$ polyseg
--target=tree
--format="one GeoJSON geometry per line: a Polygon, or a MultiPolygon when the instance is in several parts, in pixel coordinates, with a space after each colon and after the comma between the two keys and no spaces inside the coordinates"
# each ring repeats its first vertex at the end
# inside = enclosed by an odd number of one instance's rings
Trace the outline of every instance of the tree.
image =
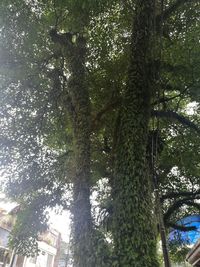
{"type": "MultiPolygon", "coordinates": [[[[133,205],[138,205],[137,200],[141,205],[141,199],[144,199],[143,188],[143,179],[134,187],[134,170],[135,158],[131,164],[126,163],[129,159],[128,155],[137,156],[143,144],[144,156],[146,152],[146,147],[149,147],[151,158],[159,157],[157,168],[159,188],[162,201],[166,200],[163,207],[165,212],[164,217],[166,227],[182,228],[175,223],[183,214],[199,211],[199,206],[196,201],[199,196],[199,170],[198,163],[194,165],[191,159],[188,163],[188,157],[192,157],[192,150],[196,147],[195,151],[198,159],[198,143],[192,141],[191,135],[199,133],[199,127],[192,122],[192,118],[189,119],[184,107],[190,102],[194,91],[194,84],[198,83],[198,79],[195,74],[199,67],[198,63],[194,64],[191,71],[191,66],[185,65],[191,62],[191,52],[189,60],[184,53],[188,48],[188,44],[191,40],[191,32],[195,33],[194,19],[197,15],[198,11],[198,5],[193,13],[190,5],[186,6],[177,1],[166,8],[164,12],[157,17],[157,21],[162,18],[166,20],[163,27],[163,36],[164,56],[152,65],[158,72],[160,66],[161,68],[161,76],[157,77],[157,95],[151,98],[151,109],[157,109],[150,112],[152,117],[156,116],[157,120],[151,120],[150,128],[146,122],[146,130],[150,129],[149,137],[150,144],[147,145],[147,138],[140,143],[143,134],[134,134],[134,126],[140,132],[142,122],[138,122],[141,126],[136,126],[139,116],[143,112],[138,112],[136,119],[133,115],[135,110],[142,110],[147,117],[148,112],[144,110],[148,105],[140,105],[140,109],[134,109],[127,113],[129,100],[132,105],[138,104],[140,97],[135,98],[136,104],[131,99],[130,95],[122,102],[121,129],[118,144],[121,149],[118,156],[116,171],[113,182],[114,191],[113,196],[113,207],[108,204],[107,211],[116,219],[115,242],[120,261],[119,265],[128,264],[132,265],[139,262],[139,266],[149,264],[148,260],[141,264],[142,259],[141,252],[139,260],[131,262],[131,257],[134,258],[134,252],[139,250],[139,246],[136,242],[137,238],[142,242],[149,242],[144,238],[139,237],[139,231],[136,231],[136,237],[133,239],[134,231],[141,220],[132,219],[134,216],[141,218],[142,214],[145,218],[146,212],[140,212],[137,215],[138,206],[135,210],[133,205]],[[184,174],[175,173],[174,168],[176,164],[180,167],[180,162],[184,169],[188,168],[187,173],[184,170],[184,174]],[[177,27],[187,22],[186,33],[184,29],[176,35],[177,27]],[[182,55],[176,59],[185,63],[169,62],[169,56],[173,59],[180,53],[182,55]],[[182,145],[183,132],[188,134],[187,145],[182,145]],[[152,155],[152,139],[154,139],[155,149],[159,155],[152,155]],[[166,27],[169,22],[169,18],[173,29],[168,29],[168,35],[167,35],[166,27]],[[191,179],[191,174],[195,170],[195,174],[192,179],[193,186],[187,184],[191,179]],[[182,151],[181,158],[185,157],[185,163],[181,162],[179,149],[182,151]],[[127,125],[132,129],[125,136],[127,125]],[[172,157],[170,154],[165,154],[168,149],[173,151],[172,157]],[[182,138],[176,131],[180,126],[182,138]],[[186,9],[189,6],[190,21],[186,9]],[[171,140],[179,140],[177,145],[171,140]],[[159,128],[155,130],[155,125],[160,124],[159,128]],[[132,248],[135,244],[135,249],[131,254],[132,248]],[[188,76],[184,75],[187,68],[188,76]],[[134,192],[136,200],[133,202],[134,192]],[[133,139],[137,140],[137,144],[134,143],[133,139]],[[162,121],[164,117],[166,124],[162,121]],[[174,222],[170,224],[170,219],[174,222]],[[128,124],[131,120],[132,125],[128,124]],[[134,151],[133,143],[136,149],[134,151]],[[182,21],[179,20],[181,15],[182,21]],[[191,149],[187,150],[191,145],[191,149]],[[173,176],[175,180],[173,183],[173,176]]],[[[145,80],[152,81],[144,76],[138,80],[144,85],[145,80]]],[[[142,175],[143,168],[135,168],[135,171],[142,175]]],[[[193,34],[193,49],[198,46],[193,34]]],[[[148,226],[146,223],[151,216],[149,216],[145,221],[143,229],[148,226]]],[[[118,106],[120,101],[115,101],[112,106],[118,106]]],[[[135,77],[131,89],[135,88],[134,84],[137,80],[135,77]]],[[[136,50],[139,54],[142,45],[136,50]]],[[[140,155],[139,159],[146,158],[140,155]]],[[[151,192],[150,185],[147,191],[151,192]]],[[[141,100],[146,95],[143,93],[141,100]]],[[[195,91],[196,96],[199,91],[195,91]]],[[[145,248],[144,243],[141,248],[145,248]]],[[[197,116],[194,117],[197,122],[197,116]]]]}
{"type": "MultiPolygon", "coordinates": [[[[21,213],[17,225],[13,233],[16,246],[26,253],[28,246],[23,246],[23,242],[31,244],[33,240],[29,238],[45,228],[47,220],[46,207],[60,205],[64,208],[70,208],[73,214],[75,266],[98,266],[131,264],[149,266],[156,264],[155,253],[155,237],[152,225],[154,209],[153,187],[150,179],[151,169],[150,156],[152,149],[151,143],[154,135],[159,144],[157,166],[159,187],[162,192],[163,209],[167,214],[175,199],[167,200],[171,193],[176,194],[179,184],[184,194],[191,193],[191,188],[184,187],[182,175],[175,175],[173,171],[175,159],[189,144],[198,151],[197,145],[193,130],[198,132],[198,126],[193,122],[198,120],[198,115],[192,115],[190,121],[184,109],[193,99],[198,100],[198,80],[197,76],[199,67],[197,52],[198,43],[195,37],[200,25],[194,20],[198,17],[199,4],[192,1],[168,1],[163,9],[159,2],[154,6],[153,1],[84,1],[27,1],[19,0],[14,4],[10,1],[2,1],[1,12],[2,25],[1,34],[2,49],[1,90],[2,96],[1,115],[2,133],[1,142],[3,167],[7,181],[7,193],[21,203],[21,213]],[[105,213],[111,214],[112,224],[109,230],[115,241],[107,248],[103,234],[98,231],[91,213],[90,194],[93,187],[103,176],[108,178],[112,193],[108,200],[109,206],[105,213]],[[183,146],[177,127],[187,136],[187,142],[183,146]],[[196,53],[186,57],[187,45],[196,53]],[[132,241],[138,228],[137,241],[133,243],[135,249],[132,254],[132,241]],[[145,242],[144,235],[153,237],[149,244],[145,242]],[[116,260],[108,254],[114,248],[116,260]],[[175,151],[173,161],[168,156],[175,151]],[[126,239],[120,235],[121,231],[125,232],[126,239]],[[196,63],[191,68],[191,58],[196,63]],[[155,129],[155,124],[159,124],[159,129],[155,129]],[[134,20],[134,29],[130,27],[134,20]],[[38,218],[37,225],[33,218],[38,218]],[[127,54],[128,46],[132,48],[127,54]],[[127,75],[127,64],[130,70],[127,75]],[[157,39],[162,39],[160,45],[157,39]],[[162,49],[162,56],[158,55],[162,49]],[[123,199],[127,201],[124,206],[123,199]],[[121,115],[117,116],[120,109],[121,115]]],[[[198,187],[198,167],[194,170],[187,159],[183,165],[178,164],[187,182],[191,174],[195,181],[194,190],[198,187]]],[[[172,214],[165,221],[167,226],[176,221],[172,214]]],[[[193,204],[198,196],[197,191],[192,190],[193,204]]],[[[185,202],[189,208],[192,201],[184,199],[185,202]]],[[[178,206],[181,216],[183,204],[178,206]]],[[[195,160],[197,163],[199,158],[197,152],[195,160]]]]}
{"type": "Polygon", "coordinates": [[[6,3],[9,15],[14,14],[11,20],[13,24],[3,26],[3,31],[8,41],[8,27],[14,40],[11,44],[6,46],[8,55],[14,60],[18,67],[22,58],[22,73],[11,78],[6,89],[6,93],[13,87],[13,96],[9,95],[11,101],[15,98],[16,102],[9,107],[8,101],[4,111],[11,119],[13,124],[17,123],[15,129],[5,124],[4,135],[9,140],[3,140],[4,151],[9,153],[8,158],[11,159],[9,176],[16,165],[18,178],[14,180],[11,187],[10,195],[16,198],[21,202],[22,210],[15,228],[13,232],[14,236],[14,244],[20,253],[30,253],[27,244],[36,245],[35,240],[38,230],[43,230],[46,225],[45,207],[59,205],[67,206],[63,197],[67,183],[73,182],[73,202],[71,209],[73,215],[74,239],[74,265],[79,266],[106,265],[96,258],[94,249],[95,235],[93,229],[90,205],[90,143],[91,127],[90,119],[91,115],[87,81],[86,64],[86,34],[91,14],[98,14],[107,2],[98,3],[77,1],[63,3],[50,2],[49,4],[19,1],[17,6],[6,3]],[[70,168],[72,177],[66,180],[67,173],[66,160],[70,148],[72,149],[73,159],[73,164],[70,168]],[[38,219],[38,227],[35,223],[24,228],[23,220],[27,224],[35,215],[38,219]],[[34,34],[30,30],[33,19],[37,20],[34,34]],[[30,92],[29,107],[27,99],[27,88],[36,92],[30,92]],[[30,79],[31,68],[34,73],[35,80],[30,79]],[[21,188],[12,189],[13,184],[20,184],[21,188]],[[60,131],[65,140],[59,141],[60,131]],[[24,73],[28,62],[30,71],[24,73]],[[27,25],[25,26],[21,19],[26,19],[27,25]],[[38,180],[36,184],[31,183],[33,179],[38,180]],[[32,36],[38,36],[35,41],[32,36]],[[20,145],[15,144],[19,139],[20,145]],[[52,125],[56,133],[51,130],[52,125]],[[67,7],[67,18],[65,11],[67,7]],[[50,29],[53,23],[54,28],[50,29]],[[72,140],[73,144],[68,144],[72,140]],[[41,64],[38,69],[38,63],[41,64]],[[15,140],[13,144],[11,139],[15,140]]]}
{"type": "Polygon", "coordinates": [[[151,99],[154,95],[152,82],[153,78],[150,68],[151,68],[153,46],[153,23],[154,1],[135,1],[135,14],[131,40],[130,63],[127,81],[127,85],[122,106],[116,159],[115,176],[113,183],[113,191],[114,237],[116,247],[116,251],[119,261],[118,266],[157,266],[156,255],[156,240],[154,230],[154,220],[152,212],[153,208],[152,201],[152,189],[150,177],[148,173],[148,165],[146,151],[148,139],[148,127],[150,119],[151,109],[151,99]]]}

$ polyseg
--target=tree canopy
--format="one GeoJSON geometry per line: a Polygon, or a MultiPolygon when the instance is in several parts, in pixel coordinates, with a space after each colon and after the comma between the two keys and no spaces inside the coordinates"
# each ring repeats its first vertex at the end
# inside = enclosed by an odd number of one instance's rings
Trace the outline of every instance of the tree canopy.
{"type": "Polygon", "coordinates": [[[199,40],[200,22],[200,5],[198,1],[176,0],[159,1],[135,0],[128,1],[62,0],[43,1],[3,0],[0,5],[0,59],[1,125],[0,146],[1,172],[4,178],[3,188],[9,197],[19,202],[21,207],[16,225],[12,233],[12,243],[19,253],[29,254],[35,243],[38,233],[47,227],[47,208],[58,205],[72,212],[74,267],[107,266],[156,266],[156,227],[159,223],[157,211],[156,191],[159,190],[159,196],[165,227],[180,229],[176,222],[182,217],[190,214],[199,213],[200,183],[200,139],[199,112],[200,92],[199,88],[200,54],[199,40]],[[93,210],[90,199],[93,191],[97,192],[99,217],[93,210]],[[110,243],[106,239],[109,235],[110,243]]]}

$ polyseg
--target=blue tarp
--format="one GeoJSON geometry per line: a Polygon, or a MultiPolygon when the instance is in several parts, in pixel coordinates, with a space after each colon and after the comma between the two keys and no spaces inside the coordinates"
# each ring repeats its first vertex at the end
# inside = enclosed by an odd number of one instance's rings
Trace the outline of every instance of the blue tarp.
{"type": "Polygon", "coordinates": [[[178,221],[177,224],[183,226],[195,226],[196,228],[196,230],[188,231],[172,230],[169,235],[169,241],[171,242],[175,241],[179,241],[186,244],[195,244],[200,237],[200,215],[192,215],[187,217],[186,217],[178,221]]]}

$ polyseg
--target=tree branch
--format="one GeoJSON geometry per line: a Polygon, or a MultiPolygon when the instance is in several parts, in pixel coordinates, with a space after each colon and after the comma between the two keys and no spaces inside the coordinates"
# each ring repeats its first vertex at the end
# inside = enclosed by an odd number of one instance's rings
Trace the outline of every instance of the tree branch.
{"type": "MultiPolygon", "coordinates": [[[[167,118],[172,120],[176,120],[182,124],[200,133],[200,128],[194,123],[187,118],[182,115],[180,115],[177,113],[173,111],[167,110],[169,111],[162,111],[154,110],[151,112],[151,116],[154,117],[167,118]]],[[[101,119],[103,115],[109,111],[110,111],[119,106],[121,102],[121,99],[117,99],[116,101],[109,103],[97,113],[94,117],[92,121],[92,128],[93,130],[101,119]]]]}
{"type": "Polygon", "coordinates": [[[72,45],[72,41],[73,33],[68,32],[66,33],[58,33],[56,29],[54,28],[49,31],[49,36],[50,34],[51,39],[54,43],[58,43],[62,45],[66,45],[70,46],[72,45]]]}
{"type": "Polygon", "coordinates": [[[62,100],[63,104],[63,106],[67,108],[67,112],[68,111],[70,116],[73,117],[74,108],[71,97],[67,91],[66,89],[66,85],[67,81],[66,77],[61,69],[54,69],[50,72],[48,73],[48,77],[51,79],[53,88],[53,93],[58,92],[58,96],[57,94],[56,97],[53,96],[57,101],[59,97],[62,100]],[[64,80],[61,82],[60,76],[64,80]]]}
{"type": "Polygon", "coordinates": [[[103,115],[109,111],[114,110],[112,109],[117,108],[120,104],[121,103],[121,99],[119,99],[121,98],[117,99],[113,102],[109,103],[97,113],[94,117],[92,121],[92,129],[94,129],[103,116],[103,115]]]}
{"type": "Polygon", "coordinates": [[[173,3],[167,8],[163,11],[163,13],[158,15],[156,19],[156,20],[159,24],[162,20],[164,21],[166,20],[175,12],[183,5],[190,2],[195,1],[193,0],[175,0],[177,1],[173,1],[175,2],[173,3]]]}
{"type": "Polygon", "coordinates": [[[166,194],[161,197],[161,202],[162,202],[167,199],[182,197],[190,196],[194,198],[192,199],[195,199],[195,196],[199,194],[200,194],[200,190],[193,192],[184,191],[180,192],[173,192],[166,194]]]}
{"type": "Polygon", "coordinates": [[[177,94],[179,95],[176,95],[172,97],[164,97],[157,100],[153,102],[153,105],[156,105],[165,103],[175,99],[176,98],[177,98],[181,96],[181,94],[177,94]]]}
{"type": "MultiPolygon", "coordinates": [[[[179,200],[172,204],[166,212],[163,217],[165,223],[167,224],[167,222],[168,222],[171,215],[182,206],[184,205],[191,206],[192,206],[200,210],[200,204],[193,201],[193,198],[189,197],[187,198],[186,198],[179,200]]],[[[200,198],[199,196],[198,200],[200,198]]]]}
{"type": "Polygon", "coordinates": [[[183,115],[179,115],[179,114],[173,111],[167,110],[169,111],[163,111],[153,110],[151,113],[152,116],[157,117],[163,118],[167,118],[171,120],[175,120],[188,127],[194,130],[199,133],[200,133],[200,128],[194,123],[184,116],[183,115]]]}
{"type": "Polygon", "coordinates": [[[170,222],[166,224],[167,227],[171,227],[177,230],[179,230],[185,232],[195,230],[198,228],[195,226],[188,226],[180,225],[173,223],[170,222]]]}
{"type": "Polygon", "coordinates": [[[162,14],[163,20],[164,20],[168,19],[173,13],[179,9],[179,7],[180,7],[184,4],[188,2],[191,2],[191,0],[175,0],[177,1],[173,1],[175,2],[168,7],[168,8],[164,10],[163,15],[162,14]]]}
{"type": "MultiPolygon", "coordinates": [[[[155,20],[156,24],[156,29],[157,33],[161,33],[162,30],[162,34],[165,35],[165,31],[161,28],[163,27],[162,25],[164,21],[165,21],[175,12],[183,5],[190,2],[197,1],[195,0],[176,0],[168,7],[162,12],[158,15],[157,15],[155,20]]],[[[168,34],[167,33],[166,37],[169,38],[168,34]]]]}

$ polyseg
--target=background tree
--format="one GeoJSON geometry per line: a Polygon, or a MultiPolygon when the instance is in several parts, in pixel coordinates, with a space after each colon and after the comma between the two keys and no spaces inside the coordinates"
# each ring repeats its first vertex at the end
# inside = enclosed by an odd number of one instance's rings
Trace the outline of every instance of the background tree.
{"type": "Polygon", "coordinates": [[[13,138],[14,142],[8,145],[3,139],[4,151],[8,150],[10,163],[10,173],[7,169],[7,174],[10,178],[12,173],[17,175],[10,184],[9,191],[10,195],[20,201],[22,208],[17,224],[13,232],[14,236],[14,244],[20,253],[28,253],[29,247],[27,243],[35,242],[38,230],[43,230],[46,222],[45,210],[47,206],[54,206],[60,204],[65,208],[67,205],[65,195],[66,187],[69,183],[73,183],[73,201],[71,208],[73,216],[74,240],[74,261],[76,266],[90,266],[107,264],[95,256],[94,243],[96,241],[93,229],[90,205],[90,154],[91,116],[86,67],[87,33],[91,15],[95,16],[105,7],[106,1],[99,3],[79,1],[41,3],[18,1],[18,5],[6,4],[8,14],[3,14],[6,19],[12,14],[10,24],[4,24],[2,38],[6,37],[7,45],[5,49],[12,60],[16,57],[16,63],[18,68],[22,56],[22,72],[15,77],[11,77],[4,92],[8,93],[9,89],[13,86],[13,95],[8,95],[14,103],[9,106],[8,101],[2,112],[10,117],[16,128],[5,123],[4,134],[8,141],[13,138]],[[27,224],[30,220],[30,212],[32,217],[38,216],[37,226],[33,223],[33,229],[29,230],[29,224],[26,232],[22,220],[27,224]],[[34,34],[27,25],[32,25],[33,19],[35,22],[34,34]],[[68,166],[71,151],[73,160],[69,171],[68,166]],[[14,189],[12,187],[17,184],[21,186],[14,189]],[[27,86],[31,94],[27,96],[27,86]],[[10,35],[12,42],[7,42],[10,35]],[[21,144],[16,144],[20,138],[21,144]],[[35,185],[33,181],[39,180],[35,185]],[[26,21],[26,25],[22,19],[26,21]]]}
{"type": "MultiPolygon", "coordinates": [[[[95,263],[103,266],[111,264],[109,255],[104,252],[114,248],[121,262],[123,257],[130,263],[137,255],[132,253],[126,258],[130,244],[121,251],[123,240],[114,242],[105,250],[104,236],[94,230],[101,225],[101,221],[94,221],[91,214],[89,201],[91,190],[95,190],[97,182],[106,177],[109,182],[104,191],[122,189],[124,173],[117,169],[126,165],[131,168],[137,165],[133,156],[131,166],[127,163],[130,158],[120,156],[123,142],[127,142],[131,137],[127,150],[130,155],[136,155],[135,149],[142,142],[143,162],[147,167],[146,155],[150,154],[153,135],[159,144],[157,165],[158,179],[166,226],[174,226],[177,218],[187,211],[191,213],[197,209],[196,200],[199,196],[199,185],[198,120],[199,82],[198,78],[199,66],[198,48],[199,16],[199,3],[194,1],[166,1],[162,9],[162,3],[156,3],[152,16],[156,16],[156,27],[151,28],[149,35],[157,33],[157,38],[161,40],[157,51],[162,51],[162,55],[154,54],[150,66],[145,62],[141,61],[147,70],[154,68],[155,91],[150,103],[140,106],[146,121],[144,139],[138,134],[138,144],[134,138],[132,130],[139,133],[142,129],[140,123],[134,119],[135,107],[144,100],[140,94],[133,104],[127,96],[131,85],[127,67],[133,68],[136,57],[130,57],[134,50],[130,49],[132,36],[137,36],[137,31],[132,35],[132,22],[140,13],[137,7],[141,1],[108,2],[103,1],[61,1],[39,2],[18,0],[15,4],[8,1],[1,2],[1,109],[1,153],[2,169],[7,182],[6,192],[22,205],[20,219],[13,233],[21,252],[26,253],[28,246],[23,246],[23,240],[32,242],[30,236],[36,237],[38,230],[44,230],[47,220],[46,208],[58,205],[71,209],[74,217],[75,243],[75,261],[78,266],[95,263]],[[126,106],[133,109],[129,115],[131,124],[127,136],[119,137],[119,121],[125,121],[126,106]],[[188,115],[188,104],[195,100],[196,113],[188,115]],[[184,198],[188,192],[193,199],[184,198]],[[39,218],[37,225],[32,219],[39,218]],[[145,114],[145,107],[151,114],[145,114]],[[33,223],[30,229],[30,217],[33,223]],[[121,106],[123,111],[119,117],[121,106]],[[123,164],[117,164],[121,159],[123,164]],[[81,235],[86,230],[87,235],[81,235]],[[121,137],[124,141],[119,143],[121,137]]],[[[113,223],[123,210],[117,208],[121,203],[120,198],[124,193],[123,189],[118,196],[113,193],[102,203],[104,210],[102,219],[110,218],[111,223],[108,231],[101,231],[115,240],[121,228],[117,222],[113,223]]],[[[127,203],[126,208],[131,210],[135,203],[147,203],[150,196],[145,199],[140,195],[144,189],[140,183],[134,196],[131,186],[134,181],[130,179],[127,184],[127,203]],[[132,203],[131,199],[138,194],[138,202],[132,203]]],[[[144,228],[150,226],[140,223],[139,217],[148,217],[149,211],[141,213],[137,208],[129,215],[130,229],[141,229],[141,236],[144,228]],[[132,214],[136,218],[134,227],[131,218],[132,214]]],[[[142,246],[149,250],[154,248],[142,243],[135,244],[135,251],[143,255],[142,246]]],[[[149,85],[147,81],[153,82],[151,73],[145,80],[138,76],[138,83],[149,85]]],[[[146,264],[152,264],[153,256],[146,260],[146,264]]],[[[125,127],[121,126],[120,136],[124,134],[125,127]]],[[[148,194],[154,189],[147,185],[148,194]]],[[[151,50],[152,46],[151,41],[146,49],[151,50]]],[[[138,50],[138,56],[142,51],[142,45],[138,50]]],[[[150,184],[150,178],[145,174],[146,178],[150,184]]],[[[131,169],[129,178],[134,174],[131,169]]],[[[111,257],[112,264],[117,264],[111,257]]]]}

